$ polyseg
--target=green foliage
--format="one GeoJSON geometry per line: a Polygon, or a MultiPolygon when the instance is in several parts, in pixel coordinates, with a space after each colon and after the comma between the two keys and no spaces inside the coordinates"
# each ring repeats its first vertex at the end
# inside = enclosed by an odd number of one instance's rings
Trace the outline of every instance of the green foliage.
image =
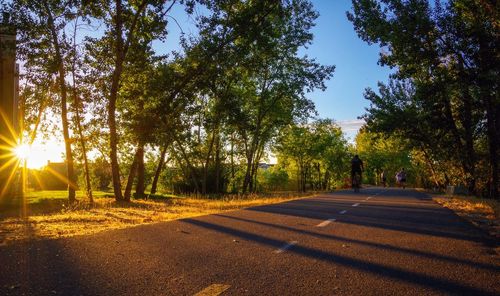
{"type": "MultiPolygon", "coordinates": [[[[353,11],[347,14],[360,38],[369,43],[376,43],[383,49],[379,63],[395,68],[395,72],[388,84],[379,84],[378,94],[369,88],[364,96],[372,103],[365,117],[369,130],[407,139],[411,147],[426,154],[426,161],[435,173],[439,170],[434,164],[446,165],[448,176],[441,186],[456,182],[466,185],[473,194],[485,189],[490,197],[498,196],[498,164],[500,129],[498,91],[498,70],[499,58],[497,42],[499,30],[498,13],[493,13],[495,5],[492,1],[465,0],[437,1],[432,6],[425,0],[406,1],[396,0],[353,0],[353,11]]],[[[434,174],[434,183],[439,178],[434,174]]]]}
{"type": "Polygon", "coordinates": [[[93,162],[91,167],[92,175],[92,187],[102,191],[109,189],[109,186],[112,180],[111,170],[108,161],[102,157],[97,157],[93,162]]]}
{"type": "Polygon", "coordinates": [[[258,186],[262,188],[260,191],[268,192],[273,191],[284,191],[289,189],[288,185],[289,183],[289,176],[287,172],[284,168],[276,165],[266,169],[260,169],[260,172],[258,176],[258,186]]]}
{"type": "Polygon", "coordinates": [[[276,150],[280,164],[287,168],[292,174],[297,182],[299,191],[306,191],[307,189],[324,190],[328,190],[337,186],[342,183],[343,178],[348,174],[348,167],[349,159],[347,142],[344,138],[340,128],[332,120],[317,120],[311,123],[299,125],[292,125],[282,131],[276,150]]]}
{"type": "Polygon", "coordinates": [[[388,184],[394,184],[395,180],[395,176],[397,172],[404,168],[407,173],[407,181],[410,185],[415,183],[416,175],[411,156],[412,152],[408,145],[407,141],[397,137],[388,137],[383,134],[370,133],[362,129],[357,135],[355,140],[357,152],[363,161],[365,169],[363,176],[366,182],[372,184],[381,184],[380,175],[384,170],[388,184]]]}

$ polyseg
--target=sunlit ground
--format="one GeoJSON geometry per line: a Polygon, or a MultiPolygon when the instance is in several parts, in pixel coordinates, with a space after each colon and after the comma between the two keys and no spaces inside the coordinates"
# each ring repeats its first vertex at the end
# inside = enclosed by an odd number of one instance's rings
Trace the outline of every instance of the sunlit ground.
{"type": "MultiPolygon", "coordinates": [[[[133,200],[130,204],[124,203],[116,203],[113,198],[105,197],[108,193],[102,192],[96,192],[95,206],[91,207],[86,201],[79,202],[72,209],[64,206],[67,200],[64,196],[65,191],[41,191],[28,193],[29,205],[28,216],[25,222],[20,217],[15,217],[15,213],[0,214],[0,246],[20,240],[67,237],[92,234],[107,230],[124,228],[139,225],[192,217],[229,211],[248,207],[275,203],[305,197],[296,195],[265,197],[254,195],[244,199],[230,198],[223,200],[216,200],[174,197],[155,200],[133,200]]],[[[76,193],[83,200],[82,192],[76,193]]]]}
{"type": "Polygon", "coordinates": [[[477,226],[485,230],[495,237],[500,238],[500,202],[495,200],[479,199],[474,197],[462,196],[455,196],[451,197],[441,196],[433,196],[433,200],[446,207],[452,210],[459,215],[470,221],[477,226]]]}

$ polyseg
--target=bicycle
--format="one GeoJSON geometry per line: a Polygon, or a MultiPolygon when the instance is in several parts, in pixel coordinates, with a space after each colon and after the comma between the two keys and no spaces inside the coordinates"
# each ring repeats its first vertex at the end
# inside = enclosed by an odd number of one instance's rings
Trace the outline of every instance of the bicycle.
{"type": "Polygon", "coordinates": [[[353,176],[352,183],[352,187],[356,193],[360,191],[361,185],[361,174],[357,172],[355,172],[353,176]]]}

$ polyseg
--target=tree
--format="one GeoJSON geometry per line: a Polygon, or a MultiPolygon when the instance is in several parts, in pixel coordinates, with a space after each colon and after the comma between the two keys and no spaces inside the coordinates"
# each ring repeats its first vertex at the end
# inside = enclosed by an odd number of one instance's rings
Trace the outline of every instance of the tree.
{"type": "Polygon", "coordinates": [[[70,22],[75,19],[75,12],[79,7],[78,1],[60,1],[56,0],[52,1],[47,0],[42,2],[20,1],[16,1],[14,5],[19,31],[20,43],[20,57],[26,61],[25,65],[26,69],[32,67],[38,71],[44,71],[50,75],[54,75],[57,82],[57,91],[61,115],[62,130],[65,146],[65,154],[67,169],[68,199],[73,203],[76,199],[75,193],[76,185],[76,181],[71,143],[69,122],[68,115],[68,86],[66,81],[68,74],[71,42],[67,36],[65,30],[70,22]]]}
{"type": "Polygon", "coordinates": [[[495,127],[496,121],[493,117],[498,106],[492,99],[498,92],[498,82],[492,80],[495,71],[491,65],[498,65],[494,36],[498,36],[498,27],[493,24],[488,8],[492,7],[488,1],[450,1],[445,3],[437,2],[433,7],[425,0],[404,1],[396,0],[373,1],[355,0],[353,4],[353,12],[348,13],[348,18],[352,21],[359,36],[368,43],[377,43],[385,50],[380,59],[381,64],[398,68],[388,86],[380,85],[380,96],[368,89],[366,97],[373,103],[365,117],[371,130],[403,135],[412,140],[414,147],[425,149],[436,157],[443,157],[461,164],[461,178],[471,193],[476,192],[478,178],[482,179],[478,171],[480,142],[484,136],[483,122],[487,123],[486,136],[489,144],[490,176],[490,196],[497,196],[498,188],[498,135],[495,127]]]}
{"type": "Polygon", "coordinates": [[[407,172],[410,184],[415,178],[415,172],[410,158],[411,152],[408,142],[395,136],[388,137],[383,134],[371,133],[362,128],[355,138],[356,150],[362,160],[363,160],[365,169],[365,177],[369,183],[376,184],[379,180],[380,173],[384,170],[389,182],[393,181],[392,177],[404,167],[407,172]]]}
{"type": "Polygon", "coordinates": [[[311,189],[324,190],[330,189],[333,183],[341,182],[344,176],[348,173],[349,151],[347,142],[344,137],[340,128],[331,119],[319,119],[309,123],[298,125],[291,125],[282,131],[281,135],[275,147],[278,157],[280,163],[289,163],[288,168],[296,167],[297,171],[297,182],[299,191],[306,192],[308,180],[311,189]]]}
{"type": "Polygon", "coordinates": [[[119,141],[117,128],[116,113],[117,103],[121,86],[120,84],[125,64],[130,61],[129,51],[133,44],[151,42],[154,38],[158,38],[164,34],[167,22],[166,15],[174,5],[175,1],[168,3],[161,1],[147,0],[143,0],[136,3],[125,2],[121,0],[114,1],[100,1],[101,10],[95,15],[100,17],[106,28],[103,38],[97,39],[89,39],[89,42],[99,49],[93,52],[99,56],[103,57],[111,53],[111,57],[101,60],[107,62],[109,66],[107,92],[107,110],[109,133],[110,158],[113,178],[113,190],[117,201],[125,200],[122,194],[120,179],[120,170],[118,160],[118,145],[119,141]]]}

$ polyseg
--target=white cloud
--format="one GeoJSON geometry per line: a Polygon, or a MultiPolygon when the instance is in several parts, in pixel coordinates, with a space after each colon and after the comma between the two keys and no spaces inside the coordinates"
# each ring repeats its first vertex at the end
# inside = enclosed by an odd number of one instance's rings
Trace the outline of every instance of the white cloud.
{"type": "Polygon", "coordinates": [[[365,124],[365,121],[362,119],[355,119],[351,120],[347,120],[337,121],[337,123],[341,128],[344,133],[357,133],[361,127],[361,126],[365,124]]]}

